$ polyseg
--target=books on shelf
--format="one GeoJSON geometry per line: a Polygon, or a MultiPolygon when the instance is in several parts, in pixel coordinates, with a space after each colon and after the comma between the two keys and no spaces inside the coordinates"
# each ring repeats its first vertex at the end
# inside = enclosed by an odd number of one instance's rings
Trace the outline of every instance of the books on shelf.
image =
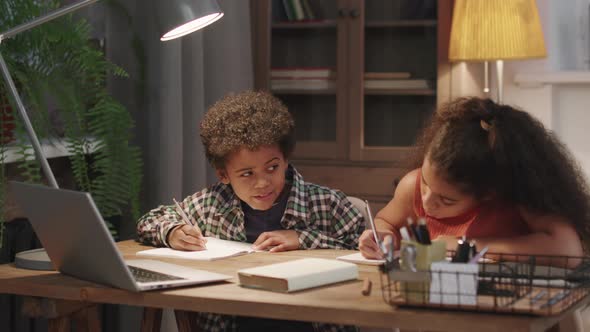
{"type": "Polygon", "coordinates": [[[341,261],[327,259],[313,258],[305,258],[292,261],[239,270],[238,274],[240,285],[245,287],[262,289],[280,292],[291,292],[335,283],[350,280],[358,279],[358,269],[355,264],[341,261]]]}
{"type": "Polygon", "coordinates": [[[273,20],[278,22],[285,21],[309,21],[318,19],[317,9],[312,5],[313,1],[307,0],[274,0],[271,5],[272,5],[272,10],[273,20]]]}
{"type": "Polygon", "coordinates": [[[407,79],[411,77],[411,74],[408,72],[365,72],[364,75],[364,79],[367,80],[377,80],[398,79],[407,79]]]}
{"type": "Polygon", "coordinates": [[[271,79],[295,79],[299,78],[314,79],[335,79],[336,73],[333,69],[326,67],[300,67],[302,68],[295,67],[276,67],[271,69],[270,73],[271,79]]]}
{"type": "Polygon", "coordinates": [[[289,90],[320,90],[333,89],[336,87],[336,83],[334,80],[326,79],[317,79],[295,78],[287,78],[283,79],[271,79],[270,83],[270,87],[272,91],[289,90]]]}
{"type": "Polygon", "coordinates": [[[364,87],[367,89],[426,89],[430,88],[429,81],[424,79],[386,79],[380,80],[373,79],[369,80],[364,80],[364,87]]]}
{"type": "Polygon", "coordinates": [[[185,251],[168,248],[158,248],[145,250],[137,252],[137,256],[160,257],[177,258],[184,259],[210,261],[237,256],[255,252],[251,243],[247,243],[220,239],[211,237],[206,237],[207,241],[205,250],[199,251],[185,251]]]}

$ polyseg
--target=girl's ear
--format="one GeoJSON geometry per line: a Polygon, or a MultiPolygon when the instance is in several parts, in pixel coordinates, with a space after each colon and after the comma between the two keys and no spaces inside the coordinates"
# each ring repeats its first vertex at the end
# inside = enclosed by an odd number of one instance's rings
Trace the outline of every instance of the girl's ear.
{"type": "Polygon", "coordinates": [[[221,182],[227,185],[230,183],[229,178],[227,175],[227,172],[223,169],[216,169],[216,174],[220,182],[221,182]]]}

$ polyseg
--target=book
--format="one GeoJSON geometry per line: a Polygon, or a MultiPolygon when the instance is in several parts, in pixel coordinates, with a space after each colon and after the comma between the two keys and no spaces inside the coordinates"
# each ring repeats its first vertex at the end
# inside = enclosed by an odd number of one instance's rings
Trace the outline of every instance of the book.
{"type": "Polygon", "coordinates": [[[271,79],[281,79],[298,78],[321,79],[331,79],[335,78],[335,71],[330,68],[324,67],[306,67],[300,68],[292,67],[288,67],[280,68],[276,67],[271,69],[270,73],[271,79]]]}
{"type": "Polygon", "coordinates": [[[368,89],[425,89],[429,88],[429,84],[427,80],[421,79],[397,79],[395,80],[364,80],[364,87],[368,89]]]}
{"type": "Polygon", "coordinates": [[[364,75],[364,79],[367,80],[373,80],[394,79],[407,79],[411,77],[411,74],[408,72],[365,72],[364,75]]]}
{"type": "Polygon", "coordinates": [[[360,252],[347,255],[340,256],[335,259],[354,263],[358,264],[369,265],[381,265],[385,263],[385,259],[368,259],[362,256],[360,252]]]}
{"type": "Polygon", "coordinates": [[[158,248],[145,250],[137,252],[137,256],[160,257],[177,258],[184,259],[209,261],[232,257],[246,254],[256,252],[252,247],[252,243],[247,243],[220,239],[212,237],[206,237],[207,241],[205,250],[199,251],[187,251],[177,250],[170,248],[158,248]]]}
{"type": "Polygon", "coordinates": [[[352,263],[328,259],[312,258],[305,258],[292,261],[267,265],[253,268],[243,269],[238,271],[239,282],[241,286],[280,292],[292,292],[301,290],[335,283],[350,280],[354,280],[358,278],[358,269],[356,265],[352,263]]]}
{"type": "Polygon", "coordinates": [[[291,21],[296,20],[296,17],[294,12],[294,8],[293,8],[290,0],[282,0],[284,10],[288,20],[291,21]]]}
{"type": "Polygon", "coordinates": [[[271,90],[289,90],[296,89],[309,90],[313,90],[332,89],[336,87],[335,81],[327,79],[271,79],[270,84],[271,90]]]}
{"type": "Polygon", "coordinates": [[[316,17],[310,4],[308,0],[301,0],[301,2],[305,15],[308,20],[315,20],[316,18],[316,17]]]}
{"type": "Polygon", "coordinates": [[[292,4],[292,6],[294,10],[296,20],[300,21],[306,19],[305,13],[303,9],[303,7],[300,0],[290,0],[292,4]]]}

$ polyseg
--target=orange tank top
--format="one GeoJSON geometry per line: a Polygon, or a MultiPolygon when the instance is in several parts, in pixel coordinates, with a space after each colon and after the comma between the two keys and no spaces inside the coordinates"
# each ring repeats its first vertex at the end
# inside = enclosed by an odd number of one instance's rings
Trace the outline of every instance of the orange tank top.
{"type": "Polygon", "coordinates": [[[423,206],[421,196],[421,174],[419,170],[416,180],[414,196],[414,211],[417,217],[426,219],[431,238],[434,239],[441,235],[448,235],[460,237],[464,235],[470,238],[499,237],[513,237],[532,233],[529,228],[520,215],[516,206],[495,200],[490,201],[473,209],[461,215],[447,218],[436,218],[426,215],[423,206]]]}

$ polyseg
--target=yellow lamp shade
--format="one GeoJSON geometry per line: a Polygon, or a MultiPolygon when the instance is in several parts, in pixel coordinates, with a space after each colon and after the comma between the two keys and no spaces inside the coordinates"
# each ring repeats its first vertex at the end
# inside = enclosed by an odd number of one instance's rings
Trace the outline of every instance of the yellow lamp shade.
{"type": "Polygon", "coordinates": [[[546,52],[543,35],[535,0],[455,0],[449,50],[449,60],[454,61],[486,61],[537,58],[546,57],[546,52]]]}

